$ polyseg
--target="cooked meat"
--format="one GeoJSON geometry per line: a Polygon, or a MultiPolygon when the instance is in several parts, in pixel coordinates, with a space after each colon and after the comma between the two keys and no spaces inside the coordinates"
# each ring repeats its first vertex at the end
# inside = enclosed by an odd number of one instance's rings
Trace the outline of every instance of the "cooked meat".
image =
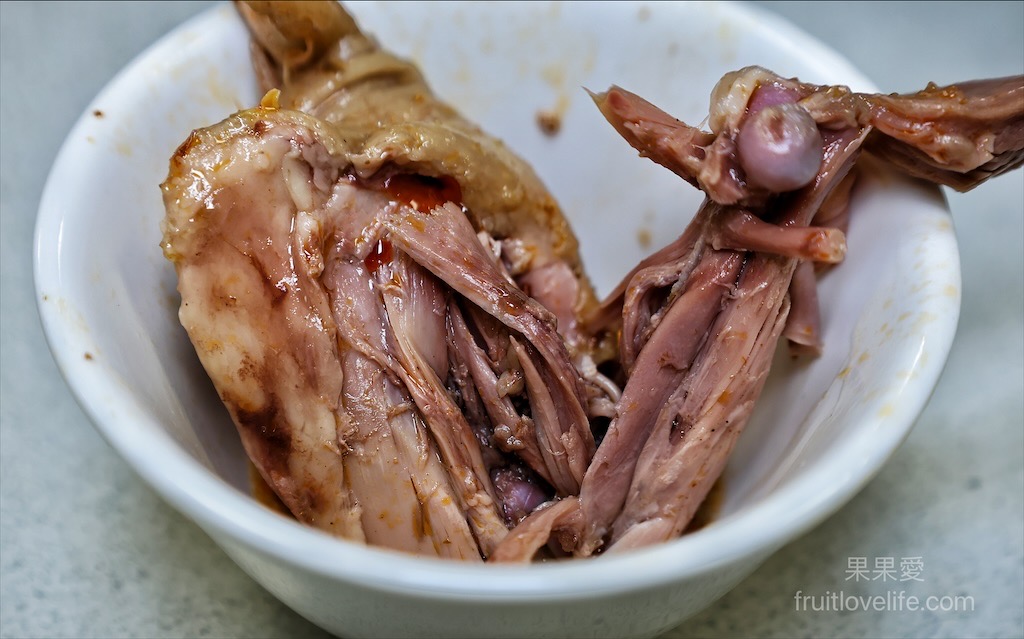
{"type": "Polygon", "coordinates": [[[379,48],[373,39],[361,33],[338,2],[271,2],[236,2],[252,33],[254,60],[264,91],[280,89],[279,106],[304,112],[332,125],[355,174],[364,179],[384,178],[395,172],[455,180],[473,227],[512,245],[518,267],[515,274],[563,261],[579,282],[573,307],[578,310],[594,303],[593,291],[582,272],[576,238],[553,198],[533,170],[497,139],[492,138],[433,95],[416,66],[379,48]]]}
{"type": "Polygon", "coordinates": [[[748,67],[725,75],[712,92],[709,119],[710,133],[686,125],[635,95],[616,87],[599,97],[597,104],[615,128],[634,148],[703,190],[710,199],[721,204],[761,207],[772,194],[794,190],[807,184],[815,175],[809,169],[821,160],[818,134],[853,127],[871,128],[866,148],[897,166],[901,171],[964,191],[991,177],[1020,166],[1024,159],[1024,76],[966,82],[944,87],[931,86],[915,94],[891,95],[855,93],[843,86],[820,86],[780,77],[761,67],[748,67]],[[812,121],[820,131],[810,130],[812,121]]]}
{"type": "Polygon", "coordinates": [[[544,500],[576,494],[596,447],[589,424],[593,407],[612,405],[593,361],[607,357],[608,349],[581,328],[578,313],[594,304],[592,289],[582,273],[574,236],[547,190],[526,164],[434,97],[414,67],[375,47],[337,3],[254,3],[237,5],[253,31],[259,76],[282,91],[268,96],[262,105],[192,134],[173,156],[165,190],[164,251],[178,271],[182,322],[228,410],[257,469],[298,519],[345,537],[412,552],[470,559],[487,557],[513,525],[544,500]]]}
{"type": "Polygon", "coordinates": [[[675,242],[640,262],[600,305],[583,273],[575,237],[551,196],[529,166],[431,94],[417,68],[380,49],[335,2],[248,2],[236,4],[252,33],[255,70],[267,94],[260,106],[193,133],[173,155],[165,184],[164,252],[177,268],[182,304],[179,316],[261,476],[298,519],[342,537],[420,554],[475,560],[526,561],[543,552],[556,557],[621,551],[680,536],[719,475],[761,392],[779,337],[786,336],[800,353],[820,350],[814,268],[841,262],[857,157],[866,150],[913,174],[964,189],[1021,163],[1024,156],[1024,79],[1014,78],[965,84],[903,96],[868,95],[786,79],[754,66],[726,75],[713,91],[708,132],[688,126],[619,87],[592,97],[608,120],[634,148],[698,187],[708,196],[693,222],[675,242]]]}
{"type": "Polygon", "coordinates": [[[989,178],[1021,166],[1024,161],[1024,76],[966,82],[944,87],[931,85],[916,94],[862,96],[868,106],[866,120],[874,129],[867,142],[868,150],[895,165],[903,172],[962,191],[970,190],[989,178]]]}
{"type": "MultiPolygon", "coordinates": [[[[604,545],[610,552],[679,536],[719,474],[758,397],[780,334],[812,350],[819,348],[813,262],[837,263],[846,252],[841,230],[808,225],[842,223],[855,173],[851,173],[862,146],[915,176],[958,187],[968,187],[1020,164],[1024,158],[1024,77],[967,83],[906,96],[857,95],[839,87],[819,87],[777,77],[761,68],[749,68],[724,77],[713,94],[710,124],[715,136],[697,170],[685,175],[705,188],[709,198],[680,243],[667,249],[664,261],[654,260],[624,282],[622,351],[636,353],[631,376],[623,391],[619,412],[588,471],[579,499],[582,521],[576,553],[586,554],[604,545]],[[662,293],[652,292],[645,272],[679,273],[660,282],[662,293]],[[665,299],[661,307],[628,304],[637,288],[649,299],[665,299]],[[653,420],[642,407],[656,398],[660,411],[653,420]],[[772,175],[751,173],[764,160],[771,164],[772,175]],[[718,193],[743,193],[733,201],[712,201],[718,193]]],[[[635,96],[615,89],[595,98],[605,116],[633,143],[642,139],[635,132],[662,131],[672,118],[661,113],[651,128],[635,114],[653,113],[655,108],[635,96]]],[[[653,139],[658,156],[678,172],[693,164],[694,148],[653,139]],[[663,154],[681,148],[681,157],[663,154]]],[[[691,141],[701,137],[676,121],[679,139],[691,141]]]]}
{"type": "Polygon", "coordinates": [[[620,326],[620,357],[628,377],[614,418],[585,476],[580,494],[536,510],[506,537],[491,557],[497,561],[528,561],[544,546],[577,556],[623,551],[681,535],[719,475],[761,392],[779,337],[786,334],[802,350],[817,351],[817,307],[813,263],[838,263],[845,253],[844,227],[857,158],[867,143],[888,160],[898,132],[904,134],[897,143],[929,154],[912,173],[949,184],[948,172],[978,180],[1021,161],[1024,78],[969,84],[907,97],[858,95],[840,87],[819,87],[781,78],[753,66],[725,76],[713,92],[709,133],[687,126],[636,95],[615,87],[593,99],[611,124],[635,149],[704,190],[709,197],[682,236],[635,267],[589,319],[590,327],[620,326]],[[985,106],[973,120],[964,103],[985,106]],[[927,135],[909,135],[911,117],[927,135]],[[899,113],[904,124],[884,128],[876,123],[894,121],[899,113]]]}

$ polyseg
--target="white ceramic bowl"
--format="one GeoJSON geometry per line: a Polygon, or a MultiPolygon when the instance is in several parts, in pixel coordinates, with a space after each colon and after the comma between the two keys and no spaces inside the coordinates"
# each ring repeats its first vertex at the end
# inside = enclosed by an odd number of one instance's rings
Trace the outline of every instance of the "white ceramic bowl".
{"type": "MultiPolygon", "coordinates": [[[[874,174],[856,194],[847,261],[821,281],[826,353],[812,363],[794,364],[780,355],[759,406],[726,471],[724,501],[714,523],[677,541],[615,557],[528,566],[467,565],[412,557],[338,540],[274,514],[249,497],[246,460],[232,425],[178,323],[175,274],[158,247],[162,206],[158,185],[166,174],[168,157],[193,128],[210,124],[259,99],[247,59],[247,37],[229,5],[203,14],[158,42],[115,78],[81,117],[57,158],[42,199],[37,228],[36,277],[42,319],[55,359],[80,403],[109,442],[165,499],[203,528],[248,574],[301,614],[330,631],[349,636],[646,636],[671,627],[731,589],[774,551],[835,511],[871,478],[905,437],[935,384],[953,338],[959,307],[959,261],[951,220],[938,190],[886,174],[874,174]]],[[[582,89],[621,84],[693,123],[704,119],[709,92],[723,72],[754,63],[807,80],[874,88],[857,71],[823,45],[778,19],[750,7],[723,4],[373,4],[351,6],[360,23],[389,47],[418,60],[437,91],[526,157],[545,178],[575,224],[590,274],[604,292],[640,257],[679,234],[701,199],[695,190],[634,152],[607,126],[582,89]],[[561,113],[563,128],[553,139],[541,134],[534,117],[543,109],[561,113]]]]}

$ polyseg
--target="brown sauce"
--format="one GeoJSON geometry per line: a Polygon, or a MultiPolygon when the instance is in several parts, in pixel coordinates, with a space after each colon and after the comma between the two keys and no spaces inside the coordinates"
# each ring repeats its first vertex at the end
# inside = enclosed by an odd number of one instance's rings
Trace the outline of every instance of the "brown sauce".
{"type": "Polygon", "coordinates": [[[683,534],[694,532],[706,526],[716,519],[720,511],[724,498],[725,491],[723,478],[719,477],[712,486],[708,494],[698,508],[683,534]]]}
{"type": "Polygon", "coordinates": [[[290,511],[266,482],[254,464],[248,462],[248,471],[252,495],[255,500],[272,511],[294,519],[294,517],[290,511]]]}
{"type": "Polygon", "coordinates": [[[536,121],[542,133],[549,137],[553,137],[558,134],[561,129],[562,123],[562,119],[560,114],[552,111],[540,111],[536,113],[536,121]]]}
{"type": "Polygon", "coordinates": [[[420,212],[428,212],[448,202],[453,202],[458,205],[462,205],[462,195],[461,188],[455,179],[447,176],[439,178],[412,174],[405,174],[397,173],[385,179],[383,186],[384,192],[399,202],[403,203],[420,212]]]}
{"type": "Polygon", "coordinates": [[[369,273],[376,273],[379,268],[384,265],[390,263],[393,258],[393,249],[391,243],[386,239],[380,239],[370,254],[364,259],[364,263],[369,273]]]}

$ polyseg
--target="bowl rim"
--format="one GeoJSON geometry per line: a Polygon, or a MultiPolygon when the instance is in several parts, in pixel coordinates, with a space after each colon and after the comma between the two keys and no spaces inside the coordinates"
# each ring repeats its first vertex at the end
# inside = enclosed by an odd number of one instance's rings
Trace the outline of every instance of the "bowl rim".
{"type": "MultiPolygon", "coordinates": [[[[71,169],[70,145],[97,104],[105,102],[135,69],[170,46],[183,32],[203,27],[225,9],[222,4],[201,12],[149,46],[106,85],[83,112],[60,149],[42,192],[35,231],[34,274],[37,304],[48,346],[70,390],[102,436],[159,495],[219,541],[225,536],[260,554],[322,576],[377,590],[436,600],[547,602],[606,596],[676,582],[742,561],[761,560],[837,511],[873,477],[909,433],[941,374],[955,335],[958,312],[941,318],[929,328],[929,364],[904,381],[900,401],[887,415],[873,417],[882,427],[863,429],[841,449],[828,451],[807,473],[758,502],[707,527],[670,542],[590,561],[570,561],[523,565],[489,565],[425,558],[339,539],[273,513],[223,481],[174,442],[116,380],[79,356],[87,347],[72,322],[52,301],[61,298],[60,258],[62,253],[64,212],[55,195],[62,174],[71,169]],[[837,480],[832,473],[832,462],[841,456],[850,471],[837,480]],[[161,465],[149,464],[154,448],[161,451],[161,465]],[[806,486],[832,487],[828,490],[806,490],[806,486]]],[[[731,19],[757,20],[780,48],[799,49],[799,56],[812,57],[871,88],[873,84],[839,54],[774,14],[747,4],[724,4],[717,9],[731,19]]],[[[943,238],[950,258],[956,260],[953,283],[959,292],[959,259],[953,232],[943,238]]]]}

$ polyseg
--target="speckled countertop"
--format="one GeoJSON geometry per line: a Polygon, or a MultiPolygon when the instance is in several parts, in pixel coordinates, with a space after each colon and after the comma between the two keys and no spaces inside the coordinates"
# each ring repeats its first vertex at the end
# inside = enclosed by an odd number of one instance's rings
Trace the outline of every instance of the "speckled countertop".
{"type": "MultiPolygon", "coordinates": [[[[0,637],[260,637],[327,636],[277,601],[244,574],[203,533],[146,487],[97,434],[70,395],[48,352],[38,321],[31,273],[32,235],[40,192],[59,145],[82,110],[119,69],[155,39],[208,5],[204,2],[152,3],[0,3],[0,240],[2,248],[2,289],[0,423],[0,637]]],[[[962,249],[963,307],[957,339],[935,394],[906,442],[877,477],[839,513],[782,550],[731,593],[666,636],[863,636],[1024,637],[1024,180],[1022,170],[965,195],[948,194],[962,249]],[[934,596],[938,605],[969,610],[899,611],[894,603],[876,611],[801,611],[798,596],[842,591],[852,568],[883,569],[890,563],[902,581],[874,582],[861,593],[934,596]]],[[[837,49],[885,90],[915,90],[924,79],[943,82],[1024,72],[1024,3],[797,3],[763,3],[837,49]]]]}

